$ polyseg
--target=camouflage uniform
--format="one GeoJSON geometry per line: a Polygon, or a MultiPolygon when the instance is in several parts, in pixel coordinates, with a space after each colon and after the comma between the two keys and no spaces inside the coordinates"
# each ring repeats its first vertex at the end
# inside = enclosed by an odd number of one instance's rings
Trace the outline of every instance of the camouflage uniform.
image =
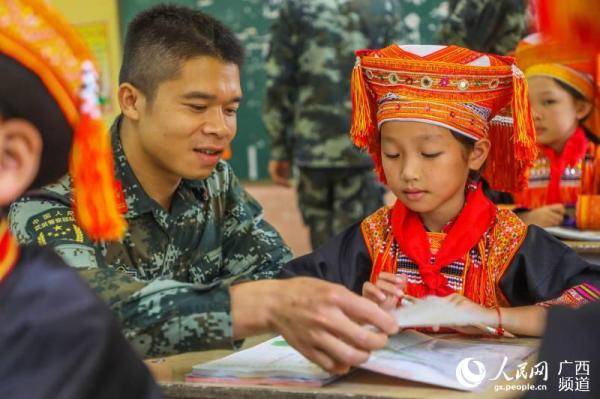
{"type": "Polygon", "coordinates": [[[519,40],[527,35],[527,9],[526,0],[450,0],[449,16],[442,25],[438,33],[438,41],[443,44],[452,44],[466,47],[478,51],[505,54],[514,51],[519,40]]]}
{"type": "Polygon", "coordinates": [[[282,2],[279,16],[272,28],[272,42],[267,64],[267,89],[263,117],[271,143],[271,159],[292,161],[299,169],[299,203],[304,219],[311,231],[311,240],[314,248],[350,224],[360,220],[381,206],[383,190],[376,182],[369,156],[355,149],[348,137],[351,108],[349,84],[351,71],[355,61],[354,51],[363,48],[379,48],[402,37],[403,26],[397,1],[387,0],[299,0],[282,2]]]}
{"type": "Polygon", "coordinates": [[[300,208],[303,218],[310,227],[311,245],[316,248],[333,236],[347,227],[363,219],[374,212],[382,201],[375,201],[373,197],[382,195],[383,189],[372,174],[372,170],[355,168],[326,170],[320,169],[302,168],[299,175],[298,190],[300,208]]]}
{"type": "Polygon", "coordinates": [[[120,318],[126,337],[143,355],[152,356],[212,348],[232,347],[232,328],[228,287],[234,282],[274,277],[291,256],[278,233],[263,220],[261,206],[242,188],[228,163],[219,162],[208,179],[197,181],[183,180],[174,195],[170,214],[163,209],[144,192],[125,157],[118,132],[120,124],[118,120],[113,127],[113,148],[116,164],[116,176],[123,184],[127,209],[128,230],[122,242],[91,243],[77,226],[70,208],[71,186],[67,177],[19,200],[11,206],[9,216],[11,229],[21,243],[52,246],[68,264],[79,269],[83,277],[120,318]]]}

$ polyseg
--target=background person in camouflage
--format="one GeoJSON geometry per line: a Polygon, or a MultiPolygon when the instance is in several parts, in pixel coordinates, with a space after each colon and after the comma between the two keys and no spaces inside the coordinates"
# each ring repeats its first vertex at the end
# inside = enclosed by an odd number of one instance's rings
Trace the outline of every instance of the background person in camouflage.
{"type": "Polygon", "coordinates": [[[129,27],[125,43],[119,98],[122,114],[112,127],[113,151],[116,161],[116,173],[124,188],[128,230],[122,242],[91,243],[77,225],[70,210],[71,186],[68,177],[16,202],[10,210],[11,228],[21,243],[44,245],[54,248],[70,265],[74,266],[120,318],[126,337],[142,354],[152,356],[221,347],[233,347],[236,340],[258,332],[277,331],[308,358],[330,371],[341,372],[366,360],[370,351],[385,345],[386,334],[366,331],[359,323],[373,324],[388,334],[398,330],[392,316],[340,286],[314,279],[264,280],[275,275],[290,258],[289,251],[276,231],[263,220],[260,205],[243,190],[228,164],[219,160],[220,154],[236,133],[236,112],[242,95],[239,74],[244,52],[233,33],[217,21],[199,11],[173,6],[157,6],[138,15],[129,27]]]}
{"type": "Polygon", "coordinates": [[[504,54],[514,51],[518,41],[528,34],[527,0],[449,0],[449,14],[447,18],[442,24],[438,33],[437,41],[442,44],[452,44],[466,47],[477,51],[489,53],[504,54]]]}
{"type": "Polygon", "coordinates": [[[401,38],[403,32],[399,2],[390,0],[288,0],[282,2],[279,17],[272,26],[270,52],[267,62],[267,89],[263,115],[271,146],[269,172],[274,182],[288,187],[292,164],[299,168],[298,199],[304,222],[309,226],[312,246],[316,247],[351,224],[361,220],[383,205],[383,189],[372,172],[372,164],[368,155],[357,150],[348,138],[351,107],[349,91],[349,77],[355,61],[354,50],[362,48],[378,48],[401,38]]]}

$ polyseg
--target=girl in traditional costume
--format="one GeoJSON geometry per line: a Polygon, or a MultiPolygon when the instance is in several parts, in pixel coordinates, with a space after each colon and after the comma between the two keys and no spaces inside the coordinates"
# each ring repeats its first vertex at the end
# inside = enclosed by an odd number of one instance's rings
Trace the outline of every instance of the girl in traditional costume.
{"type": "Polygon", "coordinates": [[[600,108],[596,103],[599,97],[595,77],[597,54],[591,49],[578,49],[552,40],[542,40],[541,34],[534,34],[522,40],[515,53],[517,63],[524,72],[529,84],[529,92],[539,151],[533,166],[528,173],[529,183],[525,189],[514,195],[514,201],[518,208],[518,214],[527,224],[536,224],[543,227],[574,223],[574,219],[565,217],[565,209],[574,209],[580,195],[598,194],[600,186],[600,151],[598,135],[600,131],[600,108]]]}
{"type": "Polygon", "coordinates": [[[382,50],[359,50],[352,78],[353,115],[351,136],[356,145],[369,150],[381,179],[398,198],[394,206],[384,207],[310,254],[288,263],[284,275],[310,275],[341,283],[381,304],[386,293],[394,292],[394,278],[403,281],[395,299],[405,294],[414,297],[453,295],[456,303],[472,312],[479,312],[482,318],[501,332],[503,326],[516,334],[537,335],[542,334],[547,306],[554,304],[580,305],[600,298],[600,267],[588,264],[565,245],[536,226],[528,226],[511,211],[498,209],[483,193],[479,179],[480,171],[494,190],[516,192],[526,185],[526,174],[537,155],[525,78],[511,57],[488,55],[455,46],[404,46],[392,45],[382,50]],[[498,114],[508,105],[512,105],[513,119],[498,114]]]}

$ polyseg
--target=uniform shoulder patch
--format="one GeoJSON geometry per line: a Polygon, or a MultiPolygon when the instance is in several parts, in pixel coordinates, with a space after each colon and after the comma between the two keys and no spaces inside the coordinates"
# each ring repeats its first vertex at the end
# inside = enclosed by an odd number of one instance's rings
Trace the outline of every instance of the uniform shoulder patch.
{"type": "Polygon", "coordinates": [[[49,209],[30,217],[25,228],[38,245],[43,246],[51,244],[55,245],[63,243],[87,243],[87,239],[81,229],[76,223],[73,212],[66,209],[49,209]]]}

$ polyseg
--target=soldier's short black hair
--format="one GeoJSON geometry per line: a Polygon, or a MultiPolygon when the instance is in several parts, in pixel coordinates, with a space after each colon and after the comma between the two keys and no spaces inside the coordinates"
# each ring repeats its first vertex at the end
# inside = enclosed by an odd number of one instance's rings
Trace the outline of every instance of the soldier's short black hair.
{"type": "Polygon", "coordinates": [[[124,47],[123,61],[119,76],[119,84],[127,82],[139,89],[151,102],[160,83],[177,77],[182,63],[192,58],[203,56],[212,56],[225,62],[235,64],[241,68],[244,58],[244,52],[240,42],[229,28],[213,17],[198,10],[182,6],[170,5],[158,5],[143,11],[134,18],[128,26],[124,47]]]}

